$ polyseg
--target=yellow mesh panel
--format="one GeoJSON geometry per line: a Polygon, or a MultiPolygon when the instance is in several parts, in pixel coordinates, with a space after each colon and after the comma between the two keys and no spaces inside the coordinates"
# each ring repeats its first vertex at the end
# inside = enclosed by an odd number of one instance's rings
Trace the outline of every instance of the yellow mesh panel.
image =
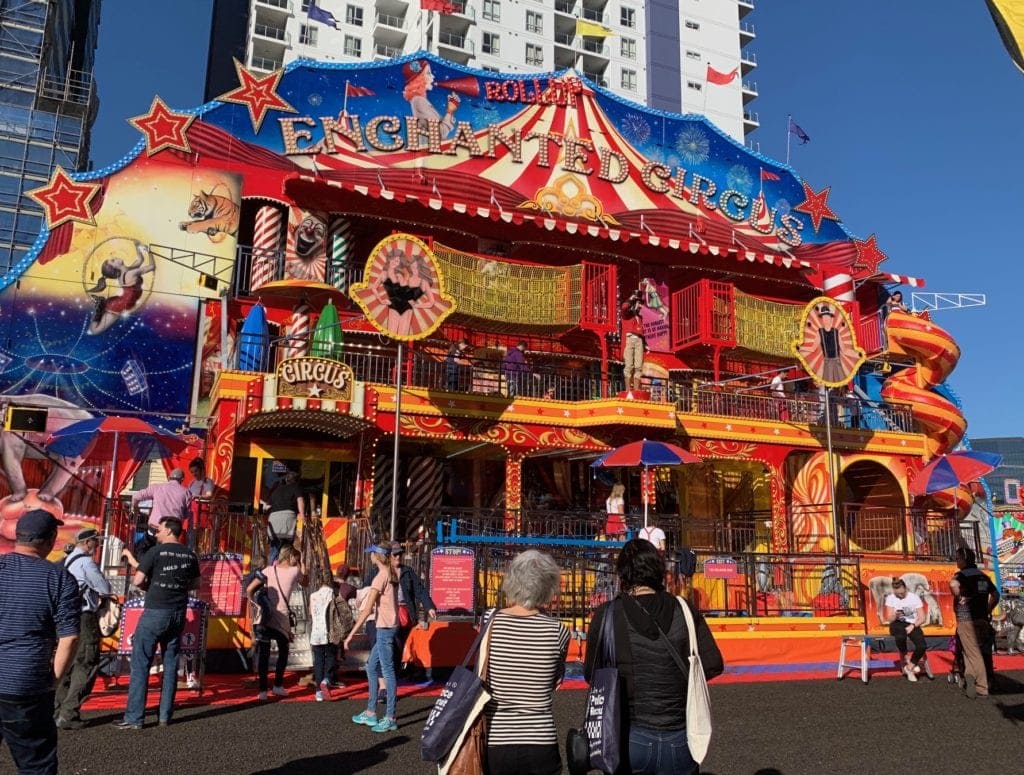
{"type": "Polygon", "coordinates": [[[794,357],[791,343],[799,334],[800,318],[804,305],[765,301],[736,291],[735,296],[736,338],[737,346],[756,352],[783,357],[794,357]]]}
{"type": "Polygon", "coordinates": [[[457,314],[526,326],[569,327],[578,325],[580,320],[582,267],[578,265],[563,267],[528,266],[462,252],[434,243],[432,249],[445,280],[447,292],[457,300],[457,314]]]}

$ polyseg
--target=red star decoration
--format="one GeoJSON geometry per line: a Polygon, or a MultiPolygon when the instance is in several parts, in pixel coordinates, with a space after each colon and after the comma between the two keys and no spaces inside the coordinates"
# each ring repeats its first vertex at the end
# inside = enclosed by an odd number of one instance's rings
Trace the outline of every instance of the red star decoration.
{"type": "Polygon", "coordinates": [[[218,100],[247,106],[254,129],[258,133],[268,110],[276,110],[294,113],[298,111],[278,95],[276,91],[284,72],[279,70],[259,78],[250,72],[236,59],[235,64],[240,86],[219,96],[218,100]]]}
{"type": "Polygon", "coordinates": [[[875,275],[878,271],[878,265],[887,259],[886,254],[878,248],[876,235],[872,235],[866,240],[853,240],[857,251],[857,265],[865,268],[869,277],[875,275]]]}
{"type": "Polygon", "coordinates": [[[145,135],[148,157],[166,148],[183,151],[187,153],[191,152],[186,133],[196,116],[192,115],[173,113],[157,95],[153,101],[148,113],[128,119],[129,123],[145,135]]]}
{"type": "Polygon", "coordinates": [[[74,221],[95,226],[94,214],[90,206],[90,202],[102,186],[98,184],[74,182],[59,165],[54,171],[47,185],[28,192],[29,196],[42,206],[45,212],[48,230],[52,230],[65,222],[74,221]]]}
{"type": "Polygon", "coordinates": [[[814,230],[817,234],[820,227],[822,219],[827,218],[836,221],[840,220],[827,204],[827,199],[830,192],[830,185],[816,194],[805,181],[803,185],[805,200],[791,209],[808,214],[811,218],[814,230]]]}

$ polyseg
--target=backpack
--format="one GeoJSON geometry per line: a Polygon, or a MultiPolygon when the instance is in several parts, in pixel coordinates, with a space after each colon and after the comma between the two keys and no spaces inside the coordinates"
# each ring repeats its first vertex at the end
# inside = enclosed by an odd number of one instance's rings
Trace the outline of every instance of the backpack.
{"type": "MultiPolygon", "coordinates": [[[[78,583],[79,592],[83,602],[87,602],[86,597],[87,593],[95,595],[99,601],[95,612],[101,637],[110,637],[116,633],[120,625],[120,620],[122,605],[114,596],[104,596],[89,586],[85,580],[75,579],[78,583]]],[[[69,560],[65,560],[64,567],[69,570],[79,560],[89,556],[85,554],[79,554],[69,560]]]]}
{"type": "Polygon", "coordinates": [[[336,595],[326,609],[326,620],[329,642],[336,645],[341,644],[354,627],[355,621],[351,606],[341,595],[336,595]]]}
{"type": "Polygon", "coordinates": [[[248,601],[248,610],[250,621],[254,628],[262,625],[271,618],[271,610],[266,583],[266,578],[261,569],[256,569],[242,577],[241,583],[243,599],[248,601]],[[249,585],[256,579],[260,580],[261,584],[254,592],[251,598],[247,597],[246,591],[249,585]]]}

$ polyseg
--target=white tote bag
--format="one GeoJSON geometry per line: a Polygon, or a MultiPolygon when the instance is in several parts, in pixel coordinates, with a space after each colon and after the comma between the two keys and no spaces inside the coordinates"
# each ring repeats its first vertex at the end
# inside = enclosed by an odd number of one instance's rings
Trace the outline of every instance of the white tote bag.
{"type": "Polygon", "coordinates": [[[712,731],[711,709],[708,687],[704,671],[697,649],[697,637],[695,623],[689,608],[683,598],[677,597],[683,612],[688,631],[688,641],[690,646],[686,713],[686,725],[688,746],[693,759],[700,764],[705,758],[710,742],[712,731]]]}

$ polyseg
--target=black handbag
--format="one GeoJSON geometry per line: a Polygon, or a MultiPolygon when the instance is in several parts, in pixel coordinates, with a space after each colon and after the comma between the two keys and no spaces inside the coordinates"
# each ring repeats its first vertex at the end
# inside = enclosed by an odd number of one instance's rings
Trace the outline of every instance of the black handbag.
{"type": "Polygon", "coordinates": [[[570,729],[566,738],[566,757],[569,770],[572,775],[582,775],[594,768],[606,773],[613,773],[618,769],[621,758],[621,678],[617,667],[613,620],[616,601],[606,608],[605,615],[595,648],[599,649],[599,667],[594,671],[588,692],[582,729],[570,729]]]}
{"type": "Polygon", "coordinates": [[[479,649],[493,618],[493,612],[483,623],[479,633],[460,666],[455,668],[427,718],[421,737],[421,755],[424,761],[441,762],[448,756],[460,736],[482,711],[491,695],[481,677],[467,666],[479,649]]]}

